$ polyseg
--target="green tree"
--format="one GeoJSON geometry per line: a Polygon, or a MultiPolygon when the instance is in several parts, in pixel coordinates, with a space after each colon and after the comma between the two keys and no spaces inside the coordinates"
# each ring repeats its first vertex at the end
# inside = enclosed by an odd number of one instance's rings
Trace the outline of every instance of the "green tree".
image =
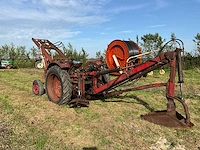
{"type": "Polygon", "coordinates": [[[175,33],[171,33],[171,40],[173,41],[177,40],[176,39],[175,33]]]}
{"type": "Polygon", "coordinates": [[[30,48],[29,53],[30,51],[30,56],[34,59],[36,59],[38,55],[40,52],[41,51],[37,48],[33,46],[33,47],[30,48]]]}
{"type": "Polygon", "coordinates": [[[136,43],[139,44],[139,37],[140,36],[136,35],[136,43]]]}
{"type": "Polygon", "coordinates": [[[9,57],[9,46],[7,44],[3,45],[0,49],[0,59],[8,59],[9,57]]]}
{"type": "Polygon", "coordinates": [[[79,60],[82,60],[83,63],[86,63],[87,59],[87,58],[89,54],[87,54],[87,52],[82,48],[80,53],[79,54],[79,60]]]}
{"type": "Polygon", "coordinates": [[[1,53],[0,51],[1,59],[10,59],[14,60],[15,54],[15,46],[12,42],[10,45],[4,44],[6,45],[3,45],[0,49],[1,53]]]}
{"type": "Polygon", "coordinates": [[[68,46],[67,49],[64,45],[63,48],[64,54],[68,57],[66,58],[72,59],[76,61],[81,61],[79,62],[85,63],[87,59],[88,55],[86,51],[82,48],[80,52],[78,53],[76,49],[74,49],[71,43],[68,43],[68,46]]]}
{"type": "Polygon", "coordinates": [[[0,48],[0,53],[1,59],[11,59],[13,63],[14,66],[17,67],[31,67],[33,66],[33,62],[30,58],[30,52],[28,51],[26,51],[26,47],[24,46],[17,46],[17,47],[12,43],[9,45],[6,44],[4,45],[0,48]]]}
{"type": "MultiPolygon", "coordinates": [[[[170,48],[174,49],[180,46],[180,45],[179,46],[177,42],[177,38],[175,34],[176,33],[171,33],[171,39],[170,37],[171,41],[170,48]]],[[[182,43],[178,43],[180,44],[182,43]]]]}
{"type": "MultiPolygon", "coordinates": [[[[152,34],[148,33],[150,34],[146,34],[141,37],[142,42],[140,42],[142,49],[143,53],[146,52],[150,52],[154,50],[161,49],[163,44],[165,40],[165,39],[162,38],[158,33],[152,34]]],[[[157,55],[157,53],[153,53],[153,56],[157,55]]]]}
{"type": "Polygon", "coordinates": [[[195,41],[197,51],[200,52],[200,33],[197,33],[193,40],[194,43],[195,41]]]}
{"type": "Polygon", "coordinates": [[[165,51],[169,51],[176,50],[174,49],[178,46],[176,40],[177,39],[175,33],[171,33],[170,42],[166,45],[165,46],[163,50],[162,49],[163,53],[165,51]]]}
{"type": "Polygon", "coordinates": [[[72,45],[70,44],[72,43],[68,43],[68,47],[66,48],[64,45],[63,48],[64,54],[68,57],[66,58],[70,58],[71,60],[73,53],[74,50],[72,45]]]}
{"type": "Polygon", "coordinates": [[[29,57],[30,53],[31,52],[27,52],[25,46],[17,46],[15,51],[15,55],[16,59],[25,60],[31,58],[29,57]]]}
{"type": "Polygon", "coordinates": [[[101,51],[97,51],[96,54],[96,58],[101,60],[105,60],[105,56],[106,50],[104,50],[103,54],[101,51]]]}

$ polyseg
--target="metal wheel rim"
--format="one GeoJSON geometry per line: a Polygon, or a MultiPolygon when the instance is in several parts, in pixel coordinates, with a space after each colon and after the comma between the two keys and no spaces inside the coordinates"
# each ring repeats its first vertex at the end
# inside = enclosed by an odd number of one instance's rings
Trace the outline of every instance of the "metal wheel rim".
{"type": "Polygon", "coordinates": [[[39,92],[39,88],[38,84],[33,84],[33,92],[37,95],[39,92]]]}
{"type": "Polygon", "coordinates": [[[52,75],[49,75],[48,80],[48,93],[52,101],[57,102],[59,101],[62,95],[62,91],[61,93],[62,88],[60,79],[54,74],[50,74],[52,75]]]}
{"type": "Polygon", "coordinates": [[[42,69],[43,68],[43,64],[42,63],[38,63],[37,66],[37,68],[42,69]]]}

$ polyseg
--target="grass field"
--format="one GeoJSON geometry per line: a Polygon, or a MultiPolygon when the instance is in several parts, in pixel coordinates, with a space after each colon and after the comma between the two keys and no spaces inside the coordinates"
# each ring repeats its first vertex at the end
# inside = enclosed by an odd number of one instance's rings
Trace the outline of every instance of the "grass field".
{"type": "MultiPolygon", "coordinates": [[[[144,150],[150,149],[153,150],[168,150],[166,149],[179,150],[190,149],[200,150],[200,70],[198,69],[184,71],[185,82],[184,87],[184,97],[189,108],[192,123],[194,123],[194,127],[186,130],[178,130],[157,125],[141,119],[140,115],[145,114],[153,110],[162,110],[166,108],[165,88],[156,88],[122,94],[118,97],[108,99],[104,102],[99,100],[95,101],[91,101],[89,107],[79,108],[70,108],[67,106],[59,106],[49,101],[46,95],[40,96],[34,96],[32,93],[32,80],[41,78],[43,70],[29,69],[15,69],[13,70],[0,70],[0,149],[28,149],[32,150],[39,149],[53,149],[101,150],[107,149],[112,150],[122,149],[133,150],[137,149],[144,150]]],[[[162,76],[156,70],[153,76],[149,76],[140,80],[137,84],[144,83],[162,82],[168,80],[168,73],[162,76]]],[[[182,107],[177,103],[177,111],[183,112],[182,107]]]]}

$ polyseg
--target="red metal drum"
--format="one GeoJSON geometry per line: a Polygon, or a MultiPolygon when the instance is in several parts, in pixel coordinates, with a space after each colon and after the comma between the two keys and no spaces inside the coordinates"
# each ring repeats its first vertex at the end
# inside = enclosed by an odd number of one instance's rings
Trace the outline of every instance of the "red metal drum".
{"type": "MultiPolygon", "coordinates": [[[[119,67],[116,64],[116,63],[113,58],[113,55],[115,55],[119,64],[120,67],[125,67],[127,64],[127,59],[132,56],[134,56],[142,53],[139,47],[135,42],[131,41],[114,40],[109,44],[107,49],[106,52],[106,63],[109,69],[113,69],[119,67]]],[[[141,58],[138,58],[137,61],[137,63],[141,63],[141,58]]],[[[120,74],[118,73],[114,73],[115,75],[120,74]]]]}

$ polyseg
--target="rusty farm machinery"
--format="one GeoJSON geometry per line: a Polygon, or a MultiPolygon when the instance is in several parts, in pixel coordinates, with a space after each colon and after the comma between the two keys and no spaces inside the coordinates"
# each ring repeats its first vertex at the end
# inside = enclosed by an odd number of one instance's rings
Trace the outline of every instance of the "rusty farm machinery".
{"type": "Polygon", "coordinates": [[[96,59],[89,60],[84,64],[68,59],[55,43],[54,45],[53,43],[46,39],[39,39],[31,38],[40,50],[44,60],[44,72],[42,76],[45,80],[44,83],[39,80],[34,80],[32,87],[33,93],[36,95],[41,95],[46,92],[49,100],[60,105],[67,104],[73,107],[79,106],[79,107],[88,105],[90,100],[105,98],[131,91],[141,90],[151,88],[165,86],[166,90],[167,106],[166,110],[160,111],[155,111],[141,116],[146,120],[160,125],[182,129],[192,127],[193,125],[190,121],[190,115],[186,104],[182,96],[183,73],[182,68],[182,61],[183,43],[180,39],[173,40],[178,46],[172,51],[162,52],[165,46],[172,41],[167,42],[160,50],[157,50],[157,55],[153,58],[143,61],[142,60],[143,55],[138,45],[132,41],[115,40],[110,43],[106,51],[106,64],[108,68],[105,68],[105,64],[102,60],[96,59]],[[120,86],[130,81],[138,82],[140,78],[144,77],[148,73],[154,70],[161,68],[167,64],[169,64],[170,71],[169,76],[169,80],[163,83],[156,83],[123,89],[117,89],[116,87],[120,86]],[[178,84],[180,84],[180,96],[175,96],[175,83],[176,69],[178,73],[178,84]],[[185,115],[183,116],[179,113],[176,110],[175,100],[182,104],[185,115]],[[109,74],[113,74],[116,75],[114,79],[109,79],[109,74]]]}

